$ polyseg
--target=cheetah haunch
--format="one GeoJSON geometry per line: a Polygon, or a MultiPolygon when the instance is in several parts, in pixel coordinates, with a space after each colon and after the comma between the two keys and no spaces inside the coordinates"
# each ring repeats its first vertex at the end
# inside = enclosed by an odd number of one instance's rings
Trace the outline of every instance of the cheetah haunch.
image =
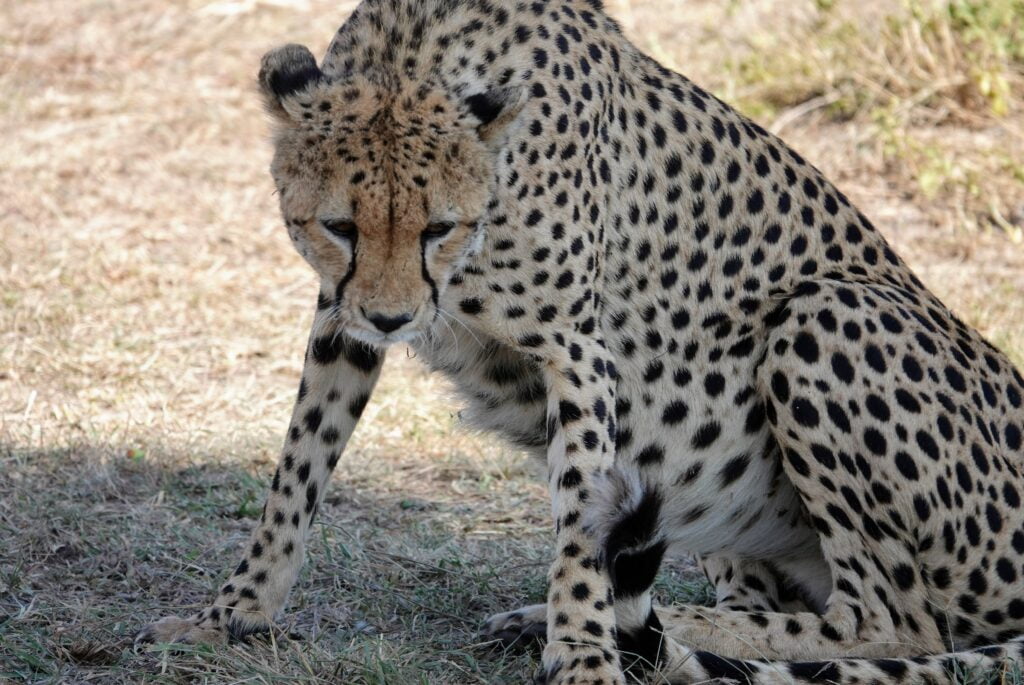
{"type": "Polygon", "coordinates": [[[782,142],[706,92],[637,51],[595,1],[366,0],[340,30],[320,68],[306,48],[288,45],[265,56],[259,82],[276,126],[273,172],[286,225],[296,247],[321,277],[320,296],[291,427],[263,514],[244,558],[211,607],[191,619],[165,619],[143,630],[143,639],[208,641],[265,628],[283,606],[302,562],[304,538],[335,466],[379,375],[384,346],[403,341],[462,389],[472,422],[546,457],[557,535],[547,603],[491,618],[491,634],[546,632],[543,683],[623,683],[623,668],[641,662],[677,684],[725,678],[746,682],[946,682],[1020,656],[1024,611],[1023,380],[1008,361],[929,292],[846,197],[782,142]],[[651,584],[667,550],[698,554],[719,598],[715,607],[652,607],[651,584]]]}

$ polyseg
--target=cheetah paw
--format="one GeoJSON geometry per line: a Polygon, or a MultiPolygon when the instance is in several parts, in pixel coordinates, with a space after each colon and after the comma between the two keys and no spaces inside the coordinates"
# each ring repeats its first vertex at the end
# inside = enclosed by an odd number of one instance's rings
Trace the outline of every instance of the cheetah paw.
{"type": "Polygon", "coordinates": [[[534,645],[544,640],[547,632],[546,616],[547,610],[545,604],[536,604],[513,611],[496,614],[487,619],[481,632],[484,639],[496,641],[502,648],[520,648],[534,645]]]}
{"type": "Polygon", "coordinates": [[[135,635],[134,642],[136,648],[146,644],[157,643],[208,644],[214,645],[225,644],[227,640],[227,632],[221,627],[216,626],[199,616],[187,619],[176,617],[166,617],[144,627],[135,635]]]}
{"type": "Polygon", "coordinates": [[[534,685],[626,685],[625,677],[620,667],[615,653],[595,646],[560,643],[548,644],[544,651],[542,670],[535,676],[534,685]]]}

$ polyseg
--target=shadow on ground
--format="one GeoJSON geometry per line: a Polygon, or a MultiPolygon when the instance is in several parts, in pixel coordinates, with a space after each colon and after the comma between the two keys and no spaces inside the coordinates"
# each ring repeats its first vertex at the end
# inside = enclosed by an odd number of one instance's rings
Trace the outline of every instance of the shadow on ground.
{"type": "MultiPolygon", "coordinates": [[[[537,667],[535,652],[505,652],[481,641],[478,630],[486,615],[543,599],[548,540],[544,534],[490,535],[480,527],[474,504],[357,489],[336,478],[311,534],[307,564],[274,638],[223,648],[192,647],[177,651],[161,647],[140,654],[131,651],[131,637],[142,624],[171,613],[182,614],[203,606],[233,567],[262,505],[264,481],[240,466],[224,465],[213,456],[178,465],[181,460],[117,448],[86,445],[58,450],[29,450],[0,445],[0,539],[0,679],[37,682],[237,682],[454,683],[519,683],[537,667]]],[[[690,572],[669,572],[661,588],[685,599],[704,596],[705,587],[690,572]]]]}

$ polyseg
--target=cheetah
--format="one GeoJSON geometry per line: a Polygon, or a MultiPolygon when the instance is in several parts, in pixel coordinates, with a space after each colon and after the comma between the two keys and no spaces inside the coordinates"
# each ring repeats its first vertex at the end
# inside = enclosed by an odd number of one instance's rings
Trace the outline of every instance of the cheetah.
{"type": "Polygon", "coordinates": [[[141,640],[215,642],[267,628],[284,604],[302,563],[304,540],[334,468],[378,379],[386,346],[402,342],[451,380],[467,402],[466,419],[546,459],[556,539],[547,602],[493,617],[485,624],[489,635],[546,634],[539,683],[621,684],[629,669],[678,684],[724,679],[749,683],[949,683],[968,670],[1020,662],[1024,624],[1023,379],[1008,360],[932,295],[861,212],[797,152],[702,89],[638,51],[596,0],[364,0],[336,34],[320,66],[306,47],[287,45],[264,56],[258,80],[275,128],[273,174],[289,236],[321,280],[295,411],[262,515],[242,560],[211,606],[190,619],[165,618],[141,631],[141,640]],[[681,552],[697,555],[716,590],[716,606],[653,606],[651,587],[664,555],[681,552]]]}

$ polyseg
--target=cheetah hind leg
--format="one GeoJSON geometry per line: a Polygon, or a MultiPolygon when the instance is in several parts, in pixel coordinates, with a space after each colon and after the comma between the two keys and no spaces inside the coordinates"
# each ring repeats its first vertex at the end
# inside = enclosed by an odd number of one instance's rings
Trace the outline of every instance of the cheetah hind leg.
{"type": "MultiPolygon", "coordinates": [[[[735,611],[758,612],[795,612],[813,610],[815,606],[801,586],[770,562],[747,559],[736,559],[718,555],[697,557],[697,563],[714,590],[716,608],[735,611]]],[[[826,581],[831,584],[830,576],[826,581]]]]}
{"type": "MultiPolygon", "coordinates": [[[[902,292],[877,286],[869,289],[851,284],[832,286],[816,284],[790,297],[772,317],[776,329],[770,336],[759,379],[773,433],[787,457],[783,467],[815,520],[840,522],[823,529],[821,547],[836,585],[823,614],[737,611],[683,607],[653,614],[650,632],[659,635],[659,673],[673,682],[692,683],[725,679],[753,684],[826,682],[841,685],[870,682],[941,683],[963,682],[964,673],[988,673],[1002,665],[1018,669],[1024,655],[1022,638],[961,652],[943,654],[944,640],[930,614],[922,582],[897,588],[890,578],[870,567],[861,572],[847,561],[859,557],[888,560],[893,567],[914,569],[918,565],[912,551],[888,538],[878,540],[859,528],[863,520],[845,513],[846,500],[819,486],[823,468],[829,474],[835,461],[828,447],[845,439],[848,451],[860,450],[870,422],[883,420],[863,413],[850,418],[851,430],[838,437],[819,416],[815,406],[825,407],[835,386],[811,336],[828,340],[832,354],[843,356],[842,362],[873,354],[862,372],[873,388],[900,389],[904,381],[879,350],[907,346],[905,337],[888,330],[883,341],[864,340],[863,330],[876,332],[862,320],[857,339],[829,336],[813,326],[831,327],[830,307],[838,307],[848,318],[865,317],[860,301],[870,304],[872,316],[889,316],[889,329],[916,330],[914,320],[899,321],[902,292]],[[894,622],[892,616],[915,616],[928,620],[894,622]]],[[[866,489],[857,472],[850,472],[854,485],[866,489]]],[[[876,473],[892,462],[876,458],[876,473]]],[[[886,448],[877,441],[869,447],[883,452],[886,448]]],[[[930,464],[927,454],[916,463],[930,464]]]]}

